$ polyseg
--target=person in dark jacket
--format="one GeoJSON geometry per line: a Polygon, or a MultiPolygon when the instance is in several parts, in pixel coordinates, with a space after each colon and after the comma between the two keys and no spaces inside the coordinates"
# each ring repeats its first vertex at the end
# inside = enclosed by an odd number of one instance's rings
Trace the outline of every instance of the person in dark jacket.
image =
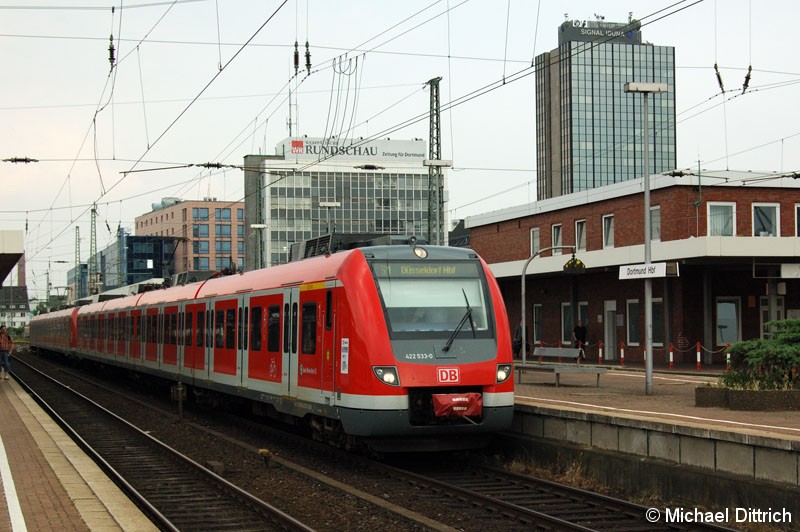
{"type": "Polygon", "coordinates": [[[10,355],[13,349],[13,340],[8,333],[5,324],[0,327],[0,376],[6,380],[9,380],[10,376],[10,355]]]}

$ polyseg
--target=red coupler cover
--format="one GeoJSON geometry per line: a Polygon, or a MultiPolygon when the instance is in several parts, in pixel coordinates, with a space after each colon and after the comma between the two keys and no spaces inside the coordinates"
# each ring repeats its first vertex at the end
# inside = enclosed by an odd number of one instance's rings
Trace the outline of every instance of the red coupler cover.
{"type": "Polygon", "coordinates": [[[439,417],[478,416],[482,414],[482,393],[471,393],[445,394],[433,394],[432,396],[435,415],[439,417]]]}

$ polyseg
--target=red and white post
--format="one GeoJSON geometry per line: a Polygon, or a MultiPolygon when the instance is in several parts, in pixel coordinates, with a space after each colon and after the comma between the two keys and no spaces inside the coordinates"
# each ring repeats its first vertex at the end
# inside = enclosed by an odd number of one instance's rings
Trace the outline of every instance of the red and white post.
{"type": "Polygon", "coordinates": [[[696,363],[697,365],[696,370],[699,371],[701,370],[701,345],[700,341],[696,341],[696,363]]]}

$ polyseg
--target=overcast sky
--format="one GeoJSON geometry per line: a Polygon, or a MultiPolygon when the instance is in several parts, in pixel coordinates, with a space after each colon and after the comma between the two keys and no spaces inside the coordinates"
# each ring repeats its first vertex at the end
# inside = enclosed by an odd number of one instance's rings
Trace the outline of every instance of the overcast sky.
{"type": "Polygon", "coordinates": [[[428,138],[429,94],[424,82],[441,75],[443,157],[455,163],[449,175],[450,218],[461,218],[535,200],[535,108],[532,57],[557,46],[557,27],[567,19],[626,22],[631,15],[642,22],[643,41],[676,48],[677,167],[777,172],[800,170],[800,111],[797,103],[800,62],[793,28],[800,12],[797,1],[714,0],[677,2],[668,1],[408,0],[179,0],[175,2],[156,0],[0,0],[0,96],[0,158],[29,157],[40,162],[27,164],[0,163],[0,229],[24,230],[31,297],[43,297],[48,268],[53,286],[66,286],[66,270],[75,264],[75,226],[80,226],[81,261],[89,259],[90,204],[98,203],[97,247],[101,250],[113,241],[118,226],[127,227],[163,198],[242,200],[243,175],[240,169],[165,168],[209,162],[240,166],[246,153],[274,153],[275,145],[289,135],[290,108],[294,133],[313,137],[347,132],[356,137],[428,138]],[[300,42],[300,72],[294,76],[293,42],[300,42]],[[116,69],[109,68],[109,35],[113,34],[116,69]],[[305,71],[305,41],[310,42],[311,74],[305,71]],[[747,93],[741,94],[745,75],[752,64],[752,76],[747,93]],[[726,92],[723,96],[713,66],[717,62],[726,92]]]}

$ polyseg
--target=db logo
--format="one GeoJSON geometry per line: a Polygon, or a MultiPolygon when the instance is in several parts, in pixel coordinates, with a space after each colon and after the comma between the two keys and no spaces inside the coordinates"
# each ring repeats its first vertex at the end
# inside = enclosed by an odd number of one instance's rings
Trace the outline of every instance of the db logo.
{"type": "Polygon", "coordinates": [[[437,368],[438,376],[438,381],[441,383],[455,383],[459,382],[459,368],[437,368]]]}

